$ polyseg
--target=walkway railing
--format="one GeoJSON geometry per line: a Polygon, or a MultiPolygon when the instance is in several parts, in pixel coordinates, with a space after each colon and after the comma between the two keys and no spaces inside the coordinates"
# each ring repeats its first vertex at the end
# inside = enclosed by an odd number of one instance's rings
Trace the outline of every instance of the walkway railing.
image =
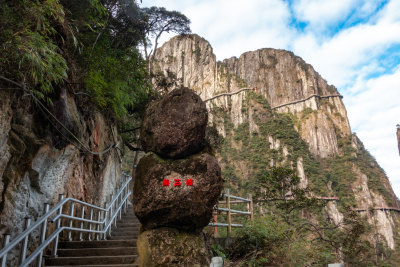
{"type": "Polygon", "coordinates": [[[365,211],[374,210],[391,211],[400,212],[400,208],[396,207],[382,206],[376,206],[378,207],[362,208],[355,208],[354,211],[358,212],[365,211]]]}
{"type": "Polygon", "coordinates": [[[64,198],[64,195],[60,194],[58,203],[53,208],[49,210],[49,204],[44,203],[44,215],[31,225],[31,220],[26,217],[25,224],[25,230],[10,242],[10,235],[4,235],[3,244],[3,248],[0,252],[0,259],[1,267],[5,267],[7,262],[7,255],[11,252],[15,252],[15,249],[19,249],[18,267],[33,266],[41,267],[43,255],[52,242],[51,253],[51,257],[56,257],[57,253],[58,245],[61,233],[66,234],[66,240],[96,240],[105,239],[111,235],[112,225],[116,226],[117,218],[121,219],[122,213],[122,209],[126,213],[128,203],[128,199],[131,194],[129,185],[132,180],[130,176],[124,175],[125,178],[120,189],[112,196],[110,202],[106,203],[104,208],[94,205],[72,198],[64,198]],[[34,238],[30,238],[33,234],[39,232],[39,239],[35,241],[37,244],[32,244],[34,238]],[[31,246],[28,249],[33,250],[27,258],[28,245],[31,240],[31,246]],[[52,223],[49,228],[48,222],[52,223]],[[34,245],[38,246],[33,249],[34,245]]]}
{"type": "Polygon", "coordinates": [[[218,204],[214,207],[213,220],[208,226],[214,227],[214,236],[218,238],[218,227],[226,227],[228,236],[230,235],[233,227],[243,227],[243,224],[238,224],[232,223],[232,215],[239,215],[250,216],[252,222],[254,218],[253,211],[253,203],[252,196],[250,193],[247,199],[241,197],[230,195],[229,188],[223,196],[224,200],[218,202],[218,204]],[[247,203],[247,210],[245,211],[231,208],[231,204],[241,204],[243,203],[247,203]],[[218,223],[218,215],[222,213],[226,213],[226,223],[218,223]],[[218,207],[221,205],[226,207],[218,207]]]}

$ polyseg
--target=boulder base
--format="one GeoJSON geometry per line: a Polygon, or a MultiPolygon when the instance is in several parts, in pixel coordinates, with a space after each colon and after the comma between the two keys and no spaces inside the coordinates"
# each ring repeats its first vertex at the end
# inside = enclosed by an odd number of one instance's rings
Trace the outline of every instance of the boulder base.
{"type": "Polygon", "coordinates": [[[213,156],[207,153],[202,153],[196,154],[184,159],[176,160],[169,159],[165,160],[150,152],[142,158],[137,167],[134,187],[133,200],[135,214],[143,225],[144,229],[151,229],[159,227],[171,227],[188,230],[195,230],[200,229],[208,224],[212,215],[213,207],[216,203],[221,192],[223,184],[221,176],[221,171],[217,161],[213,156]],[[193,185],[189,185],[192,180],[193,185]]]}
{"type": "Polygon", "coordinates": [[[205,103],[201,99],[194,91],[187,88],[180,88],[172,91],[161,99],[157,101],[152,102],[147,109],[142,125],[140,134],[140,138],[143,149],[147,152],[154,152],[163,157],[172,158],[181,158],[198,152],[205,146],[205,134],[208,118],[208,114],[205,103]]]}
{"type": "Polygon", "coordinates": [[[140,234],[137,243],[138,252],[140,256],[139,263],[139,267],[169,267],[173,266],[192,267],[208,267],[210,263],[211,254],[207,248],[201,233],[200,234],[181,232],[176,229],[170,228],[159,228],[157,229],[147,230],[140,234]]]}

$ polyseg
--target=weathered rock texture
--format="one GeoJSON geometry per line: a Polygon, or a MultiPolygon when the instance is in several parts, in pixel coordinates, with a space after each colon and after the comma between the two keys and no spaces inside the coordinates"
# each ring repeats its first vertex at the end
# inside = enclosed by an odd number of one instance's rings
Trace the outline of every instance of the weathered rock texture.
{"type": "Polygon", "coordinates": [[[140,256],[140,266],[153,267],[169,267],[173,266],[192,267],[198,267],[209,266],[212,255],[205,245],[204,239],[201,233],[194,233],[182,232],[176,229],[168,228],[159,228],[142,232],[138,239],[138,252],[140,256]]]}
{"type": "MultiPolygon", "coordinates": [[[[256,88],[257,93],[246,91],[230,96],[219,97],[206,103],[209,113],[209,125],[218,132],[220,137],[227,138],[234,136],[229,144],[224,143],[224,149],[217,152],[217,157],[224,160],[220,167],[230,175],[223,178],[231,181],[232,187],[241,183],[234,179],[241,179],[245,183],[252,178],[255,170],[250,160],[242,157],[230,158],[228,151],[243,153],[245,134],[242,129],[247,130],[249,139],[253,136],[264,139],[269,145],[263,150],[258,147],[259,159],[271,155],[270,160],[262,165],[268,167],[287,165],[297,170],[302,187],[309,186],[327,195],[342,195],[343,201],[354,200],[357,208],[371,208],[379,204],[390,206],[400,205],[385,174],[351,131],[345,107],[336,88],[325,81],[311,66],[289,51],[272,49],[262,49],[242,54],[239,58],[233,57],[218,63],[209,42],[196,35],[174,37],[157,50],[155,55],[156,61],[154,69],[166,73],[168,71],[176,74],[178,79],[182,80],[182,85],[194,89],[204,100],[224,92],[234,92],[243,87],[256,88]],[[271,118],[276,118],[278,114],[289,114],[292,126],[307,145],[307,151],[299,152],[300,147],[294,147],[291,142],[271,133],[261,136],[271,118]],[[327,166],[323,177],[312,171],[312,164],[319,164],[320,168],[327,166]],[[349,189],[348,195],[343,195],[342,188],[349,189]],[[346,187],[338,187],[340,183],[346,187]]],[[[375,228],[379,226],[379,231],[390,248],[394,248],[396,244],[394,236],[399,236],[400,223],[390,212],[361,212],[375,228]]],[[[333,221],[340,222],[343,218],[339,208],[341,202],[327,204],[326,212],[333,221]]]]}
{"type": "Polygon", "coordinates": [[[210,256],[207,252],[205,242],[198,236],[203,227],[208,224],[212,216],[213,207],[217,202],[222,189],[221,171],[217,161],[212,155],[206,152],[208,148],[199,153],[205,144],[205,134],[208,118],[208,114],[205,103],[191,89],[181,88],[172,91],[148,106],[142,126],[140,138],[143,146],[148,153],[142,157],[137,167],[133,201],[135,213],[146,231],[140,234],[138,242],[140,261],[140,266],[144,267],[153,266],[208,266],[210,256]],[[176,229],[190,231],[182,234],[176,229]]]}
{"type": "MultiPolygon", "coordinates": [[[[296,114],[306,109],[316,111],[306,120],[300,120],[299,131],[305,141],[309,144],[311,152],[318,156],[323,157],[337,154],[338,150],[337,139],[337,134],[346,135],[351,135],[350,127],[348,122],[346,110],[335,87],[330,85],[309,65],[289,51],[272,49],[263,49],[245,53],[238,58],[234,57],[217,63],[211,46],[207,41],[195,34],[183,37],[179,36],[173,38],[158,49],[155,56],[158,64],[155,68],[164,72],[168,70],[176,74],[178,79],[183,80],[183,85],[193,89],[205,100],[222,92],[233,92],[243,87],[256,87],[259,93],[268,100],[269,104],[279,112],[288,112],[296,114]],[[281,105],[293,102],[294,104],[283,106],[281,105]]],[[[215,105],[226,108],[235,126],[245,122],[246,118],[241,110],[246,92],[229,97],[222,97],[207,103],[210,110],[215,105]]],[[[225,133],[222,125],[217,124],[217,128],[224,137],[225,133]]],[[[210,122],[215,123],[210,113],[210,122]]]]}
{"type": "MultiPolygon", "coordinates": [[[[0,233],[10,232],[12,239],[23,230],[24,218],[29,215],[33,221],[43,214],[43,206],[45,202],[54,205],[58,200],[58,194],[63,194],[67,197],[72,197],[94,204],[103,204],[120,182],[120,164],[118,152],[114,149],[102,155],[93,155],[81,148],[77,148],[78,144],[73,139],[55,120],[48,120],[49,115],[43,112],[26,97],[21,94],[10,94],[0,90],[0,224],[0,233]]],[[[117,133],[115,126],[111,125],[99,112],[88,109],[87,103],[75,99],[65,90],[61,90],[54,102],[51,112],[75,134],[91,151],[102,151],[110,145],[118,142],[117,137],[112,135],[112,129],[117,133]]]]}
{"type": "Polygon", "coordinates": [[[222,189],[221,171],[217,161],[214,157],[206,153],[200,153],[181,160],[163,160],[153,153],[148,153],[141,160],[137,168],[133,197],[135,213],[145,228],[150,229],[165,226],[181,229],[192,230],[200,229],[208,224],[211,218],[214,204],[216,203],[222,189]],[[181,186],[174,186],[175,179],[180,179],[181,186]],[[186,179],[193,179],[193,185],[186,185],[186,179]],[[169,186],[163,186],[163,179],[169,180],[169,186]]]}
{"type": "Polygon", "coordinates": [[[190,155],[197,152],[203,148],[205,144],[205,132],[208,119],[208,115],[205,103],[201,99],[198,95],[188,88],[181,88],[173,91],[161,100],[152,102],[146,110],[146,113],[142,124],[140,136],[143,149],[147,152],[151,151],[155,152],[163,157],[180,158],[190,155]]]}

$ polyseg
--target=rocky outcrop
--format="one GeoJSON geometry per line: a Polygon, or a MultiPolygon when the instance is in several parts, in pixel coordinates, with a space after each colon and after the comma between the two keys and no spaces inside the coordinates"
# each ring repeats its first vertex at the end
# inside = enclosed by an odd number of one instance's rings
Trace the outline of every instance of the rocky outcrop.
{"type": "Polygon", "coordinates": [[[66,90],[60,90],[54,100],[54,105],[50,107],[51,113],[82,141],[85,148],[80,144],[49,114],[37,106],[28,98],[16,93],[8,93],[0,90],[0,188],[1,192],[0,207],[0,230],[2,234],[6,232],[11,233],[11,239],[22,231],[24,217],[29,216],[33,221],[43,214],[43,206],[45,202],[54,205],[58,200],[58,194],[63,194],[67,197],[73,197],[91,203],[102,205],[113,192],[120,182],[120,156],[114,148],[105,153],[100,155],[89,153],[88,149],[92,152],[99,152],[118,142],[116,128],[100,113],[91,109],[87,103],[71,96],[66,90]]]}
{"type": "Polygon", "coordinates": [[[395,249],[394,234],[394,229],[395,225],[391,214],[384,211],[376,210],[371,213],[369,210],[370,208],[379,207],[387,207],[389,206],[381,195],[377,193],[371,191],[368,185],[368,178],[359,168],[354,166],[353,169],[354,173],[357,175],[357,179],[352,186],[358,209],[366,210],[361,212],[361,214],[366,217],[370,224],[375,226],[377,232],[385,238],[387,244],[391,249],[395,249]]]}
{"type": "Polygon", "coordinates": [[[218,200],[222,189],[221,171],[217,161],[206,149],[199,151],[205,144],[205,131],[207,123],[207,110],[203,101],[192,91],[186,88],[180,88],[172,91],[157,101],[150,105],[146,111],[140,138],[148,153],[142,158],[137,166],[133,201],[135,213],[142,225],[145,232],[141,233],[138,240],[140,266],[209,266],[210,256],[207,252],[206,245],[199,235],[203,227],[208,224],[212,216],[213,207],[218,200]]]}
{"type": "Polygon", "coordinates": [[[161,100],[152,102],[146,110],[141,129],[140,137],[143,149],[147,152],[153,151],[163,157],[176,158],[181,158],[195,153],[201,150],[205,144],[205,133],[208,117],[208,115],[205,104],[197,94],[187,88],[181,88],[173,91],[161,100]]]}
{"type": "Polygon", "coordinates": [[[150,152],[141,159],[137,168],[133,197],[135,213],[145,228],[150,229],[166,226],[181,229],[194,231],[208,225],[212,215],[213,207],[220,195],[222,185],[220,168],[215,158],[207,153],[199,153],[184,159],[178,160],[168,160],[160,158],[155,154],[150,152]]]}
{"type": "Polygon", "coordinates": [[[157,229],[147,230],[140,234],[137,244],[139,256],[140,266],[153,267],[185,266],[196,267],[210,266],[209,260],[212,256],[209,250],[204,246],[205,242],[202,233],[192,233],[184,232],[171,228],[159,228],[157,229]]]}

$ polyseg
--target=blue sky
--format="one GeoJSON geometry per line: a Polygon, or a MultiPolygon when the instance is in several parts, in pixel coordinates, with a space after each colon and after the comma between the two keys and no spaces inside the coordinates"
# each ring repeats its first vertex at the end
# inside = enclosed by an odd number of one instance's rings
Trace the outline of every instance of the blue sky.
{"type": "MultiPolygon", "coordinates": [[[[362,0],[221,0],[143,0],[142,6],[162,6],[170,10],[178,10],[187,16],[192,22],[191,27],[193,31],[209,41],[213,48],[218,60],[240,55],[245,52],[267,47],[290,50],[310,64],[331,84],[335,85],[343,96],[352,129],[386,172],[398,197],[400,197],[400,157],[397,147],[396,124],[400,124],[400,0],[362,0]]],[[[164,35],[163,42],[173,36],[164,35]]]]}

